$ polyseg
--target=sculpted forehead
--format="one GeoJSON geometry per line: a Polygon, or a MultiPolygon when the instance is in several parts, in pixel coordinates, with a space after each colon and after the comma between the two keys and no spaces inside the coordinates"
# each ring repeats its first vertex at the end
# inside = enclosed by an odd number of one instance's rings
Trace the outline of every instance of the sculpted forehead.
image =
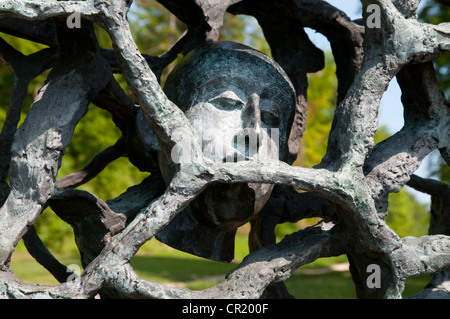
{"type": "Polygon", "coordinates": [[[270,58],[260,52],[240,44],[223,41],[225,42],[209,43],[191,52],[185,57],[181,61],[168,77],[165,86],[165,92],[170,99],[184,110],[200,102],[204,102],[218,94],[225,89],[234,91],[243,99],[255,92],[265,98],[277,99],[281,105],[289,108],[295,106],[295,92],[285,72],[270,58]]]}

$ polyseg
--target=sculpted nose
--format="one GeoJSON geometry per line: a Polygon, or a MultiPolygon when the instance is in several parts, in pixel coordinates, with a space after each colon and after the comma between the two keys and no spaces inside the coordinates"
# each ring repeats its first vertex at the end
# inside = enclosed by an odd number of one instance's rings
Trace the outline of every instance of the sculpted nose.
{"type": "Polygon", "coordinates": [[[253,129],[255,134],[259,135],[261,132],[261,113],[259,104],[260,102],[260,98],[258,94],[254,93],[249,98],[249,100],[242,114],[242,119],[245,130],[249,128],[253,129]]]}

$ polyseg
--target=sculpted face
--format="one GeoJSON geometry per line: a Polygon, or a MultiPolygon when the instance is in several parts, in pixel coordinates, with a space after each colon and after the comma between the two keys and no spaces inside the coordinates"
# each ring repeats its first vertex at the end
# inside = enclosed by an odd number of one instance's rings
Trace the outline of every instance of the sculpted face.
{"type": "MultiPolygon", "coordinates": [[[[286,75],[274,61],[261,53],[243,45],[231,42],[218,42],[206,44],[188,54],[177,66],[167,79],[164,89],[168,97],[183,110],[197,132],[201,142],[204,156],[218,162],[230,162],[249,161],[262,162],[274,159],[283,159],[287,151],[287,143],[295,107],[295,92],[286,75]]],[[[178,249],[200,256],[219,261],[231,261],[234,256],[234,238],[236,229],[247,222],[260,211],[270,196],[273,186],[268,184],[215,184],[211,185],[203,192],[163,230],[157,235],[158,239],[178,249]]],[[[160,166],[164,176],[168,182],[172,173],[169,159],[160,154],[160,166]]]]}

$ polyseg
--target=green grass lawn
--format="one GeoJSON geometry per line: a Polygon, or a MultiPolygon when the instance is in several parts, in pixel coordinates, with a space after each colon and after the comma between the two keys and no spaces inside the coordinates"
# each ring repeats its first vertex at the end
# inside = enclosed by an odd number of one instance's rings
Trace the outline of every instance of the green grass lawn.
{"type": "MultiPolygon", "coordinates": [[[[185,287],[195,290],[201,290],[215,285],[223,281],[226,273],[234,269],[248,252],[246,245],[246,238],[237,236],[236,261],[229,264],[212,261],[197,257],[172,249],[157,241],[153,240],[143,246],[139,252],[131,260],[132,265],[136,272],[141,278],[178,287],[185,287]]],[[[356,297],[353,283],[349,271],[332,271],[328,268],[333,264],[346,262],[346,256],[322,259],[300,268],[285,282],[289,292],[297,298],[306,299],[352,299],[356,297]]],[[[56,280],[41,266],[25,252],[21,243],[12,259],[11,267],[15,272],[17,277],[25,282],[47,284],[57,284],[56,280]]],[[[407,281],[404,296],[408,296],[418,292],[428,283],[429,276],[421,276],[416,278],[411,278],[407,281]]],[[[74,264],[80,264],[78,256],[73,254],[58,254],[57,258],[65,265],[74,264]]]]}

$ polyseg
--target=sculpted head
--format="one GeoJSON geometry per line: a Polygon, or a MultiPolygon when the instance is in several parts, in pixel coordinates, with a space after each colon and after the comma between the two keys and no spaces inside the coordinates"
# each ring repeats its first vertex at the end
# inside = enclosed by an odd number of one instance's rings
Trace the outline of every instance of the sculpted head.
{"type": "MultiPolygon", "coordinates": [[[[164,90],[169,99],[183,110],[199,136],[204,156],[219,162],[260,161],[275,159],[283,160],[287,152],[289,135],[295,108],[295,91],[287,76],[278,64],[270,58],[260,52],[238,43],[224,41],[224,42],[207,43],[186,55],[167,78],[164,90]]],[[[156,237],[162,241],[174,247],[197,255],[216,260],[229,261],[234,257],[234,237],[236,229],[247,222],[262,209],[269,197],[273,186],[266,184],[244,184],[212,184],[204,191],[156,237]]],[[[164,177],[170,179],[170,164],[159,161],[164,177]]]]}

